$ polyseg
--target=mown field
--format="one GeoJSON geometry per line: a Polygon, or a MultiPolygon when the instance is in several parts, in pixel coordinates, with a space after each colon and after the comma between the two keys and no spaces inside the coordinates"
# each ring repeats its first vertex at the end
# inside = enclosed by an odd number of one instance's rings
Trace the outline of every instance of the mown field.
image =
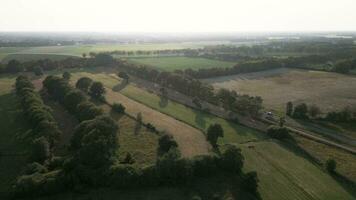
{"type": "Polygon", "coordinates": [[[272,109],[280,112],[284,112],[285,106],[288,101],[291,101],[295,104],[304,102],[308,104],[314,104],[319,106],[324,112],[341,109],[347,106],[356,106],[356,95],[355,90],[356,80],[356,76],[349,76],[335,73],[316,71],[289,69],[276,69],[267,71],[254,73],[205,79],[206,82],[210,83],[216,88],[225,88],[233,90],[241,94],[247,94],[261,96],[264,101],[264,106],[268,109],[272,109]]]}
{"type": "Polygon", "coordinates": [[[231,67],[235,65],[237,63],[209,59],[203,58],[178,57],[152,57],[148,58],[130,58],[129,60],[136,63],[143,64],[158,68],[158,69],[168,71],[180,70],[191,69],[215,68],[213,67],[222,68],[231,67]]]}
{"type": "MultiPolygon", "coordinates": [[[[247,128],[234,124],[228,122],[222,119],[203,113],[173,102],[167,101],[163,107],[159,97],[134,86],[130,85],[119,91],[123,94],[141,103],[174,117],[199,129],[204,130],[213,122],[221,123],[224,129],[225,137],[218,142],[222,145],[229,143],[236,143],[241,147],[246,160],[245,167],[245,171],[256,170],[260,180],[259,191],[263,199],[354,199],[340,184],[318,166],[310,162],[301,155],[298,151],[288,150],[277,142],[267,140],[263,134],[247,128]]],[[[106,86],[111,87],[116,85],[113,81],[106,86]]],[[[98,74],[100,78],[106,74],[98,74]]],[[[109,74],[107,79],[112,79],[109,74]]]]}

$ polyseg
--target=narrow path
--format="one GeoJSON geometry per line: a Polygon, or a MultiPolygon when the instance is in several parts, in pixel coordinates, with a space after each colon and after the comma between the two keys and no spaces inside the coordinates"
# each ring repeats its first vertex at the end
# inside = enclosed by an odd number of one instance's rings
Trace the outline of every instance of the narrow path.
{"type": "Polygon", "coordinates": [[[203,133],[197,129],[190,126],[174,118],[151,108],[133,100],[117,92],[112,91],[111,89],[107,88],[106,100],[111,104],[115,102],[122,103],[126,108],[126,112],[130,115],[136,117],[137,114],[141,112],[144,122],[153,124],[157,128],[160,130],[163,130],[170,134],[174,137],[178,144],[183,157],[192,157],[198,155],[204,155],[209,153],[210,145],[207,141],[203,133]]]}

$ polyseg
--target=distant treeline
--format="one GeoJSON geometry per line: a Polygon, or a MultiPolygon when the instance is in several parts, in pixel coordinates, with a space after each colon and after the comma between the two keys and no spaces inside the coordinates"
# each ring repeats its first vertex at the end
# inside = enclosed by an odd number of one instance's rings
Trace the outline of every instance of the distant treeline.
{"type": "Polygon", "coordinates": [[[0,41],[0,47],[34,47],[47,46],[69,45],[73,45],[77,44],[73,41],[56,41],[38,40],[31,40],[27,41],[11,42],[0,41]]]}

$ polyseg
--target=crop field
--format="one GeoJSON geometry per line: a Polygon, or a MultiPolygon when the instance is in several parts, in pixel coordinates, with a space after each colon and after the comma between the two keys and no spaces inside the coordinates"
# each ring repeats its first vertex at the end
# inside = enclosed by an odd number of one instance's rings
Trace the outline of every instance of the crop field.
{"type": "Polygon", "coordinates": [[[315,165],[310,162],[296,153],[288,150],[284,148],[276,142],[263,141],[261,142],[246,144],[242,146],[242,151],[245,157],[245,168],[249,170],[256,170],[260,181],[259,184],[259,190],[263,199],[273,200],[274,199],[321,199],[325,200],[342,199],[353,199],[353,197],[330,176],[315,165]]]}
{"type": "Polygon", "coordinates": [[[225,68],[234,66],[237,63],[209,59],[203,58],[178,57],[152,57],[150,58],[134,58],[128,59],[131,61],[136,63],[143,64],[158,68],[158,69],[168,71],[180,70],[191,69],[215,68],[213,67],[221,68],[225,68]]]}
{"type": "Polygon", "coordinates": [[[201,48],[207,45],[221,44],[228,43],[225,41],[217,41],[215,42],[192,42],[170,43],[144,43],[138,44],[140,43],[134,44],[106,44],[84,45],[55,46],[28,47],[0,47],[0,61],[10,54],[19,54],[25,55],[32,54],[54,54],[63,55],[80,56],[84,53],[95,52],[111,51],[118,50],[132,51],[141,50],[161,50],[170,49],[201,48]]]}
{"type": "Polygon", "coordinates": [[[323,144],[298,136],[293,136],[296,138],[297,144],[305,150],[313,157],[319,162],[324,164],[328,159],[333,159],[337,162],[337,166],[336,171],[346,177],[354,181],[356,181],[356,155],[353,155],[340,149],[336,148],[323,144]]]}
{"type": "Polygon", "coordinates": [[[262,97],[264,101],[264,106],[268,109],[276,110],[280,112],[284,112],[285,106],[288,101],[291,101],[296,104],[304,102],[308,104],[317,104],[324,112],[334,110],[338,110],[343,108],[346,106],[356,106],[356,95],[355,90],[356,80],[356,76],[349,76],[335,73],[316,71],[289,69],[276,69],[267,71],[254,73],[205,79],[206,82],[210,83],[216,88],[224,88],[234,90],[239,93],[253,95],[262,97]]]}
{"type": "Polygon", "coordinates": [[[26,122],[21,116],[21,110],[19,110],[16,97],[12,92],[12,86],[15,82],[15,77],[7,77],[1,76],[0,79],[0,148],[0,199],[2,199],[3,192],[7,191],[11,185],[11,182],[18,176],[21,171],[22,167],[27,163],[27,159],[29,144],[25,139],[21,139],[21,136],[25,134],[28,131],[26,122]]]}

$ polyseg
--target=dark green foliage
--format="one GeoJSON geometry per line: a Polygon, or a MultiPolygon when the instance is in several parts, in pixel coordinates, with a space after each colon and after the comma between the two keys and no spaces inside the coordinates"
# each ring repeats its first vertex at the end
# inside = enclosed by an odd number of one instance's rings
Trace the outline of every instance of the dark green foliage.
{"type": "Polygon", "coordinates": [[[122,72],[122,71],[118,73],[118,77],[119,77],[125,80],[126,82],[126,84],[129,80],[129,76],[126,72],[122,72]]]}
{"type": "Polygon", "coordinates": [[[77,90],[72,90],[66,94],[64,98],[64,104],[66,108],[67,108],[69,112],[73,113],[77,113],[78,112],[77,107],[79,104],[87,100],[85,96],[81,91],[77,90]]]}
{"type": "Polygon", "coordinates": [[[111,172],[110,178],[111,180],[110,185],[112,185],[118,188],[124,188],[135,187],[139,185],[141,185],[140,180],[141,180],[142,172],[141,170],[131,165],[120,165],[112,167],[111,172]]]}
{"type": "Polygon", "coordinates": [[[33,174],[36,173],[46,173],[48,171],[46,167],[36,162],[34,162],[32,163],[27,165],[24,171],[24,174],[27,175],[33,174]]]}
{"type": "Polygon", "coordinates": [[[69,81],[71,77],[71,73],[66,71],[67,72],[65,72],[62,74],[62,78],[67,81],[69,81]]]}
{"type": "Polygon", "coordinates": [[[50,145],[47,139],[43,137],[38,138],[33,141],[31,156],[31,160],[37,162],[42,163],[49,158],[50,158],[51,154],[50,149],[50,145]]]}
{"type": "Polygon", "coordinates": [[[293,112],[293,103],[291,102],[287,102],[286,107],[286,115],[288,116],[292,116],[293,112]]]}
{"type": "Polygon", "coordinates": [[[11,60],[7,63],[6,70],[5,68],[6,72],[11,73],[15,73],[24,71],[24,67],[23,66],[19,61],[15,60],[11,60]]]}
{"type": "Polygon", "coordinates": [[[148,129],[154,132],[157,132],[157,130],[155,126],[150,123],[147,123],[146,125],[147,129],[148,129]]]}
{"type": "Polygon", "coordinates": [[[135,161],[131,154],[129,153],[127,153],[123,162],[125,164],[131,164],[135,163],[135,161]]]}
{"type": "Polygon", "coordinates": [[[255,195],[258,193],[257,188],[258,188],[258,184],[259,180],[258,179],[257,174],[254,170],[253,172],[250,172],[243,175],[242,185],[245,190],[255,195]]]}
{"type": "Polygon", "coordinates": [[[326,162],[326,170],[330,173],[335,173],[336,167],[336,161],[332,159],[328,159],[326,162]]]}
{"type": "Polygon", "coordinates": [[[114,120],[107,116],[99,116],[94,119],[90,120],[84,121],[78,125],[72,138],[71,143],[71,148],[77,152],[75,157],[80,164],[90,167],[96,168],[110,165],[113,161],[116,151],[118,147],[118,141],[117,136],[118,126],[114,120]]]}
{"type": "Polygon", "coordinates": [[[308,110],[308,108],[306,104],[304,103],[302,103],[296,106],[295,107],[293,114],[294,119],[295,118],[302,119],[308,119],[308,114],[307,116],[308,110]]]}
{"type": "Polygon", "coordinates": [[[37,66],[36,68],[35,66],[33,70],[36,76],[41,76],[45,73],[43,73],[43,69],[42,68],[37,66]]]}
{"type": "Polygon", "coordinates": [[[274,126],[270,126],[267,130],[267,133],[270,137],[281,140],[290,138],[289,130],[285,127],[274,126]]]}
{"type": "Polygon", "coordinates": [[[44,88],[46,88],[47,92],[56,100],[61,102],[61,104],[64,100],[65,95],[72,89],[68,82],[61,78],[54,76],[47,76],[43,83],[44,88]]]}
{"type": "Polygon", "coordinates": [[[93,81],[91,81],[93,80],[87,77],[83,77],[79,79],[76,83],[76,88],[77,88],[85,92],[88,92],[89,89],[93,81]]]}
{"type": "Polygon", "coordinates": [[[93,82],[93,83],[90,88],[89,94],[94,98],[98,99],[103,98],[104,92],[105,94],[105,89],[103,84],[100,82],[93,82]]]}
{"type": "Polygon", "coordinates": [[[167,153],[171,148],[177,148],[178,146],[178,145],[174,139],[172,135],[165,134],[163,135],[159,138],[159,152],[163,153],[167,153]]]}
{"type": "Polygon", "coordinates": [[[214,124],[210,125],[207,131],[207,139],[214,148],[217,147],[217,141],[219,137],[223,137],[224,135],[223,130],[220,124],[214,124]]]}
{"type": "Polygon", "coordinates": [[[207,155],[200,155],[202,156],[197,156],[192,159],[192,163],[193,171],[195,177],[207,177],[217,172],[218,171],[218,167],[217,165],[219,161],[219,157],[215,156],[207,155]]]}
{"type": "Polygon", "coordinates": [[[327,113],[327,117],[326,115],[325,120],[332,122],[355,122],[356,120],[356,111],[351,109],[352,108],[347,107],[342,110],[338,112],[335,112],[335,111],[327,113]]]}
{"type": "Polygon", "coordinates": [[[88,101],[83,101],[85,102],[81,102],[78,106],[77,104],[77,111],[75,115],[78,119],[80,121],[89,120],[94,119],[94,118],[103,114],[103,110],[92,103],[88,101]]]}
{"type": "Polygon", "coordinates": [[[243,166],[244,158],[242,154],[240,149],[233,145],[229,145],[226,150],[222,153],[220,160],[220,166],[224,171],[228,172],[237,173],[237,174],[241,173],[242,168],[243,166]]]}
{"type": "Polygon", "coordinates": [[[94,65],[97,66],[106,66],[114,63],[115,61],[113,57],[109,54],[103,53],[99,53],[94,56],[94,65]]]}
{"type": "Polygon", "coordinates": [[[309,106],[308,112],[310,116],[310,117],[314,118],[318,117],[321,113],[321,111],[319,107],[315,105],[310,105],[312,106],[309,106]]]}
{"type": "Polygon", "coordinates": [[[48,163],[47,165],[49,170],[53,170],[62,168],[63,165],[65,160],[64,159],[63,157],[53,156],[49,161],[48,159],[48,163]]]}
{"type": "Polygon", "coordinates": [[[118,103],[114,103],[112,106],[112,110],[118,113],[125,113],[125,108],[122,104],[118,103]]]}

